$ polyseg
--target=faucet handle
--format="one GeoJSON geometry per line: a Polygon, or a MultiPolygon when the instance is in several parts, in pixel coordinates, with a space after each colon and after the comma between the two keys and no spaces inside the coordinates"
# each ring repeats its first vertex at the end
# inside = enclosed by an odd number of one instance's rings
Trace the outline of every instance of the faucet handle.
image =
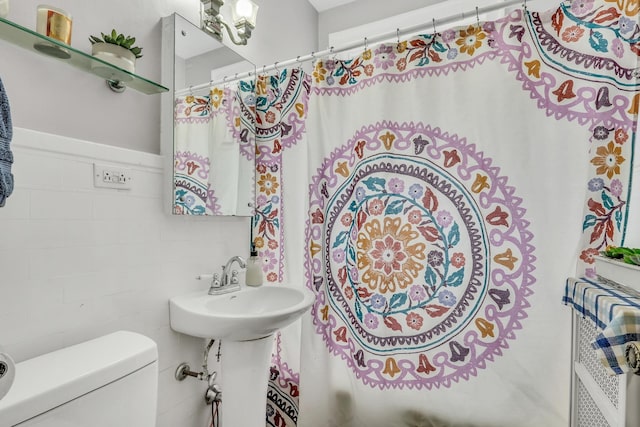
{"type": "Polygon", "coordinates": [[[211,283],[211,287],[216,288],[220,287],[221,283],[220,281],[219,274],[214,272],[211,283]]]}
{"type": "Polygon", "coordinates": [[[238,271],[236,270],[232,270],[231,275],[230,283],[233,284],[238,284],[239,282],[238,275],[238,271]]]}

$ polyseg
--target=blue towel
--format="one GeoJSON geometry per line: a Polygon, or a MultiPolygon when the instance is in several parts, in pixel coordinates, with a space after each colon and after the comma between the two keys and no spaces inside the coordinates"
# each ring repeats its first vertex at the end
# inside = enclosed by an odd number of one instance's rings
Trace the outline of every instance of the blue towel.
{"type": "Polygon", "coordinates": [[[7,198],[13,193],[14,181],[13,175],[11,172],[11,167],[13,163],[13,155],[10,148],[10,144],[13,132],[12,125],[9,102],[3,85],[0,78],[0,207],[4,206],[7,198]]]}

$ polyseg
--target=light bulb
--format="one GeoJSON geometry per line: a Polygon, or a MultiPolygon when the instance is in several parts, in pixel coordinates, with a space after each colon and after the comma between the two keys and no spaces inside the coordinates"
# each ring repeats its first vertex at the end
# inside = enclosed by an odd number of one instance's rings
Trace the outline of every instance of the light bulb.
{"type": "Polygon", "coordinates": [[[246,19],[249,19],[252,15],[253,8],[251,3],[247,0],[238,0],[235,5],[236,10],[236,14],[238,17],[242,17],[246,19]]]}

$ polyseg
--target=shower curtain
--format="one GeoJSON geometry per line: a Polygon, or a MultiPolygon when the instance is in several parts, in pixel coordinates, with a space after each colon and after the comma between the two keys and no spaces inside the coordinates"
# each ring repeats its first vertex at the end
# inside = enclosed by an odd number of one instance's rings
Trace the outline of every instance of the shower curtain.
{"type": "Polygon", "coordinates": [[[296,69],[259,81],[256,108],[258,118],[257,207],[255,235],[269,283],[287,282],[312,289],[317,301],[299,325],[283,330],[275,342],[266,425],[314,427],[477,426],[567,426],[569,402],[570,313],[561,304],[564,279],[575,274],[593,276],[593,256],[607,245],[624,242],[639,97],[636,77],[640,44],[636,4],[586,0],[542,13],[514,10],[508,17],[369,48],[356,58],[320,60],[310,76],[296,69]]]}
{"type": "Polygon", "coordinates": [[[254,149],[253,125],[254,119],[253,105],[255,101],[254,86],[251,82],[240,81],[236,87],[212,87],[207,95],[176,96],[174,114],[174,213],[181,215],[233,215],[237,212],[239,202],[238,197],[239,191],[248,185],[241,176],[248,174],[240,168],[241,156],[252,162],[255,156],[254,149]],[[238,188],[219,184],[222,182],[238,182],[238,188]]]}
{"type": "MultiPolygon", "coordinates": [[[[295,237],[285,238],[284,194],[286,189],[292,200],[287,205],[287,217],[294,223],[304,221],[305,191],[299,192],[295,185],[306,182],[303,176],[294,177],[285,187],[283,180],[283,168],[284,154],[296,147],[303,147],[302,141],[304,136],[306,111],[310,89],[310,78],[300,68],[285,70],[277,76],[260,76],[256,82],[256,203],[254,220],[253,242],[263,262],[263,269],[266,285],[295,281],[294,285],[303,286],[302,273],[289,274],[288,269],[294,267],[300,272],[303,258],[295,259],[302,249],[295,237]],[[293,240],[293,251],[288,251],[287,262],[285,266],[285,240],[293,240]]],[[[267,396],[266,426],[296,427],[299,410],[300,358],[300,325],[294,324],[279,332],[275,339],[267,396]]],[[[296,232],[296,227],[288,227],[289,232],[296,232]]],[[[300,162],[300,158],[293,161],[300,162]]]]}

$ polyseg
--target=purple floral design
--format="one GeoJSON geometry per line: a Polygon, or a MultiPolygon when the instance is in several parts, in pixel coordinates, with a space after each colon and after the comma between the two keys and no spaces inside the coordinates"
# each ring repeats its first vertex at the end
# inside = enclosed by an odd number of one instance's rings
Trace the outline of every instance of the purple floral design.
{"type": "Polygon", "coordinates": [[[404,190],[404,181],[398,178],[391,178],[388,183],[389,191],[393,193],[402,193],[404,190]]]}
{"type": "Polygon", "coordinates": [[[456,302],[456,298],[455,295],[451,292],[447,290],[442,290],[438,295],[438,299],[440,303],[448,307],[454,306],[456,302]]]}
{"type": "Polygon", "coordinates": [[[377,293],[371,296],[370,304],[372,308],[377,309],[381,309],[385,307],[386,303],[386,299],[385,297],[377,293]]]}
{"type": "Polygon", "coordinates": [[[572,1],[570,9],[573,14],[579,16],[583,16],[592,10],[594,1],[592,0],[577,0],[573,2],[572,1]]]}
{"type": "Polygon", "coordinates": [[[364,318],[364,322],[370,330],[371,329],[377,329],[379,324],[378,318],[379,317],[371,313],[367,313],[364,318]]]}
{"type": "Polygon", "coordinates": [[[267,250],[263,252],[261,257],[263,262],[263,271],[268,271],[272,269],[276,266],[277,261],[275,253],[269,250],[267,250]]]}
{"type": "Polygon", "coordinates": [[[416,183],[417,184],[412,184],[409,189],[409,196],[414,199],[419,199],[417,198],[423,197],[422,196],[424,192],[424,188],[420,184],[416,183]]]}
{"type": "Polygon", "coordinates": [[[386,70],[390,67],[394,65],[395,60],[396,56],[393,50],[392,46],[381,45],[375,52],[374,62],[376,66],[386,70]]]}
{"type": "Polygon", "coordinates": [[[628,34],[633,32],[636,28],[636,24],[635,20],[633,20],[625,16],[621,16],[618,21],[618,26],[620,34],[626,37],[628,34]]]}

